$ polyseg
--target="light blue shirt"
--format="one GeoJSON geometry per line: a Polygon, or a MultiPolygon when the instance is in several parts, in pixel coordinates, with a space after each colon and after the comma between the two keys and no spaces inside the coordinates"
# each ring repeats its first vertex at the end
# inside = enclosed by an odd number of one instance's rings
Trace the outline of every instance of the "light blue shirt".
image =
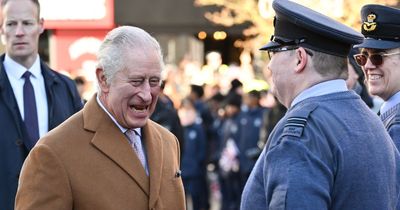
{"type": "Polygon", "coordinates": [[[41,137],[48,132],[48,107],[47,98],[43,75],[41,74],[40,59],[39,54],[32,66],[28,69],[13,60],[6,54],[3,64],[5,68],[6,73],[10,82],[15,98],[17,102],[22,119],[24,120],[24,110],[23,91],[23,87],[26,80],[21,76],[27,71],[31,72],[30,80],[34,89],[37,111],[39,131],[40,138],[41,137]]]}
{"type": "Polygon", "coordinates": [[[339,92],[348,91],[348,89],[345,80],[341,79],[337,79],[335,80],[331,80],[319,83],[303,91],[297,96],[296,96],[292,102],[290,107],[292,107],[304,100],[311,97],[320,96],[333,93],[339,92]]]}
{"type": "Polygon", "coordinates": [[[398,92],[391,97],[386,101],[383,104],[380,109],[380,113],[382,114],[386,112],[390,109],[396,105],[400,103],[400,91],[398,92]]]}

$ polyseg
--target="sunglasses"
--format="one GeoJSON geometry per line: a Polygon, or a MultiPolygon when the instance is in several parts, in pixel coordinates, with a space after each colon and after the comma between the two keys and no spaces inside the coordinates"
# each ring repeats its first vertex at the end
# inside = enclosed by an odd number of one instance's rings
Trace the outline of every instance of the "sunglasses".
{"type": "Polygon", "coordinates": [[[364,66],[367,62],[368,59],[370,59],[371,63],[376,66],[382,65],[383,63],[383,57],[389,56],[396,55],[400,54],[400,52],[391,53],[387,53],[381,52],[382,53],[364,54],[358,54],[354,55],[354,58],[356,62],[359,66],[364,66]]]}

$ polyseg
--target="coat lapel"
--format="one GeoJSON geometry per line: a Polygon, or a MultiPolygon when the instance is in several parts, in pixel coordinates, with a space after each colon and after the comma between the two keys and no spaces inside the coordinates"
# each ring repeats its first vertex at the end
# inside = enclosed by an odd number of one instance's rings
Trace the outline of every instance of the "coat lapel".
{"type": "Polygon", "coordinates": [[[92,130],[95,134],[91,142],[93,145],[105,155],[112,160],[123,170],[130,175],[145,193],[149,196],[149,180],[140,161],[129,144],[125,136],[104,111],[100,107],[97,103],[95,95],[86,105],[83,110],[84,120],[84,125],[85,129],[92,130]]]}
{"type": "Polygon", "coordinates": [[[163,158],[163,146],[161,137],[160,133],[158,133],[156,127],[155,129],[152,121],[149,120],[144,128],[144,134],[147,157],[149,167],[150,179],[150,192],[149,205],[150,207],[155,206],[156,202],[159,197],[159,193],[161,184],[162,171],[163,161],[162,156],[163,158]]]}
{"type": "Polygon", "coordinates": [[[24,137],[25,129],[25,127],[20,113],[19,108],[17,103],[10,83],[6,74],[4,65],[3,64],[4,58],[4,54],[0,59],[1,64],[0,65],[0,96],[5,103],[4,102],[5,105],[9,110],[13,117],[13,122],[10,123],[15,123],[16,126],[18,130],[19,135],[20,134],[24,141],[24,143],[28,150],[29,150],[33,147],[31,146],[27,146],[31,143],[27,141],[28,139],[24,137]]]}

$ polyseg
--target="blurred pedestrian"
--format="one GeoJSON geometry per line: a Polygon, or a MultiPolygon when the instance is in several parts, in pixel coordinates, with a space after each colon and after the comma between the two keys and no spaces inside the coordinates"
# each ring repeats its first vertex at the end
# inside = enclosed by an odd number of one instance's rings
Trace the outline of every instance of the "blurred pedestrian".
{"type": "Polygon", "coordinates": [[[1,62],[0,71],[0,193],[0,209],[9,210],[14,209],[14,203],[20,171],[23,163],[29,152],[36,143],[40,137],[44,136],[47,132],[57,126],[70,116],[82,108],[82,104],[74,82],[65,76],[49,68],[38,54],[39,37],[43,30],[43,20],[40,16],[40,6],[38,0],[2,0],[1,5],[1,27],[0,31],[5,49],[5,53],[0,58],[1,62]]]}
{"type": "Polygon", "coordinates": [[[358,64],[363,68],[368,86],[369,94],[381,97],[385,101],[380,109],[380,117],[398,149],[400,149],[400,73],[399,69],[400,63],[400,18],[400,9],[379,5],[365,5],[361,11],[362,22],[363,22],[361,31],[365,37],[364,42],[354,47],[361,48],[361,53],[354,56],[358,64]]]}
{"type": "Polygon", "coordinates": [[[185,151],[182,158],[182,176],[185,189],[185,193],[187,196],[187,200],[190,196],[192,203],[192,210],[200,210],[202,207],[202,195],[204,192],[204,180],[206,176],[206,167],[205,163],[206,155],[206,141],[204,129],[202,125],[196,121],[197,113],[193,101],[187,98],[182,100],[181,106],[178,111],[179,115],[184,131],[185,151]]]}
{"type": "Polygon", "coordinates": [[[224,123],[222,126],[222,139],[220,155],[219,162],[219,169],[220,181],[222,197],[222,210],[238,210],[240,206],[240,174],[239,169],[240,165],[239,160],[239,142],[241,134],[240,125],[240,115],[242,100],[238,95],[232,95],[231,97],[227,97],[225,103],[225,118],[224,123]]]}
{"type": "Polygon", "coordinates": [[[173,101],[164,93],[164,88],[166,84],[166,81],[164,81],[161,83],[159,96],[157,101],[155,109],[150,118],[152,120],[163,126],[165,128],[173,133],[177,138],[179,142],[181,157],[182,155],[185,147],[184,143],[183,130],[177,111],[175,108],[173,101]]]}
{"type": "Polygon", "coordinates": [[[157,41],[142,29],[131,26],[122,26],[110,31],[101,45],[97,57],[98,63],[96,74],[99,92],[87,102],[83,110],[76,114],[39,141],[26,160],[23,166],[16,201],[16,210],[32,210],[79,209],[84,210],[135,209],[139,210],[158,209],[174,210],[185,209],[185,201],[184,192],[179,165],[180,161],[178,140],[172,133],[149,119],[150,115],[154,110],[160,89],[161,73],[164,65],[161,50],[157,41]]]}
{"type": "Polygon", "coordinates": [[[239,151],[239,156],[240,186],[240,193],[241,193],[253,167],[260,153],[259,152],[258,143],[260,132],[262,126],[265,109],[260,106],[260,100],[261,96],[260,92],[256,90],[252,90],[244,95],[243,104],[244,102],[245,109],[241,111],[240,116],[240,135],[238,147],[239,151]]]}
{"type": "Polygon", "coordinates": [[[79,95],[83,104],[84,104],[88,101],[84,98],[84,95],[86,91],[86,87],[87,83],[85,78],[82,76],[78,76],[74,78],[74,81],[76,85],[79,95]]]}
{"type": "Polygon", "coordinates": [[[347,56],[352,45],[361,43],[363,39],[361,34],[346,26],[310,9],[288,0],[276,0],[271,4],[275,12],[274,26],[275,30],[270,42],[260,49],[268,51],[270,59],[268,66],[272,73],[272,81],[271,90],[281,103],[289,109],[274,129],[249,178],[243,193],[241,206],[241,210],[293,209],[395,209],[399,199],[400,155],[379,119],[353,91],[348,91],[342,72],[347,70],[347,56]]]}

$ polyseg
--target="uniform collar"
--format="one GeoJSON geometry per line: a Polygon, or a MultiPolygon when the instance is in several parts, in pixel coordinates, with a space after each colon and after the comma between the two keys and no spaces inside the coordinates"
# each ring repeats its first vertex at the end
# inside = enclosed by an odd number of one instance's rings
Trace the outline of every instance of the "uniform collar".
{"type": "Polygon", "coordinates": [[[398,92],[392,96],[386,101],[383,104],[380,109],[380,113],[382,114],[386,112],[396,105],[400,103],[400,91],[398,92]]]}
{"type": "Polygon", "coordinates": [[[294,106],[300,102],[311,97],[314,97],[333,93],[340,92],[348,91],[345,80],[341,79],[334,79],[336,80],[331,80],[319,83],[303,91],[297,96],[296,96],[292,102],[290,107],[294,106]]]}

